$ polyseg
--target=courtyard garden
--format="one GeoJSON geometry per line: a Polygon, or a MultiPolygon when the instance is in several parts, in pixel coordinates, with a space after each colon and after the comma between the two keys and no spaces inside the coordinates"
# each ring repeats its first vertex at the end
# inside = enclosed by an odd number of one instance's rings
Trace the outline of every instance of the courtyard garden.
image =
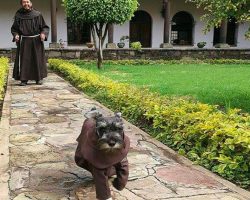
{"type": "Polygon", "coordinates": [[[201,102],[219,106],[221,109],[226,110],[232,108],[242,109],[243,112],[250,112],[250,106],[249,102],[250,96],[250,64],[248,61],[226,60],[223,62],[218,60],[212,61],[208,61],[201,63],[201,61],[193,61],[193,63],[189,61],[164,61],[160,62],[146,61],[138,63],[130,61],[123,61],[117,62],[111,61],[107,61],[104,68],[101,70],[97,70],[95,63],[80,61],[74,61],[79,67],[93,71],[95,73],[102,75],[118,82],[131,84],[140,87],[147,87],[151,92],[156,92],[161,95],[172,96],[185,96],[192,98],[201,102]]]}
{"type": "MultiPolygon", "coordinates": [[[[245,188],[249,188],[250,182],[250,169],[249,165],[250,141],[250,116],[247,112],[242,112],[238,109],[231,109],[237,101],[233,100],[230,103],[217,106],[215,101],[210,104],[200,102],[198,95],[200,91],[207,95],[211,100],[220,94],[212,94],[219,90],[223,93],[221,103],[230,97],[228,90],[229,89],[233,95],[233,87],[236,93],[239,90],[244,90],[232,98],[241,98],[240,94],[246,95],[250,93],[247,87],[250,69],[248,64],[242,64],[235,62],[231,65],[225,64],[215,65],[191,63],[178,64],[174,62],[167,65],[164,61],[162,64],[149,63],[146,65],[142,63],[138,65],[132,61],[133,66],[122,63],[106,62],[103,70],[96,70],[96,65],[79,61],[70,62],[56,59],[50,59],[49,64],[51,69],[57,72],[68,80],[75,86],[93,98],[115,111],[121,111],[126,119],[141,127],[160,141],[184,155],[196,163],[201,165],[219,174],[223,177],[245,188]],[[243,78],[246,83],[243,87],[239,87],[244,83],[243,78]],[[231,82],[235,84],[230,85],[231,82]]],[[[247,111],[249,107],[245,107],[243,111],[247,111]]]]}

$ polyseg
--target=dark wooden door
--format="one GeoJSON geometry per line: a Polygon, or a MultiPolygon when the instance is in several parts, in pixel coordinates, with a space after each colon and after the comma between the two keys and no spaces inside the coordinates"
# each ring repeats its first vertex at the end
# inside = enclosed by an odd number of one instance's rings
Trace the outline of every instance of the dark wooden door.
{"type": "Polygon", "coordinates": [[[227,33],[227,38],[226,40],[227,44],[231,45],[232,46],[237,46],[236,33],[237,25],[236,27],[236,22],[235,18],[232,18],[228,20],[227,33]]]}
{"type": "Polygon", "coordinates": [[[143,48],[144,47],[151,47],[152,25],[152,21],[150,15],[144,11],[137,11],[132,19],[131,18],[130,25],[130,42],[137,42],[137,41],[141,42],[143,48]]]}

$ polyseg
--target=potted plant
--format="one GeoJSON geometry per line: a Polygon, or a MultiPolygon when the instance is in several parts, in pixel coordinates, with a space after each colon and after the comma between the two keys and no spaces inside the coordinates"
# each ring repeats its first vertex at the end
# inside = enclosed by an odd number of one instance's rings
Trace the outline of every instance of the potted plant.
{"type": "Polygon", "coordinates": [[[117,45],[119,48],[123,48],[125,45],[125,41],[126,43],[129,39],[129,36],[123,36],[120,38],[120,42],[117,43],[117,45]]]}
{"type": "Polygon", "coordinates": [[[65,46],[65,42],[67,42],[62,40],[62,39],[59,39],[59,46],[60,48],[64,48],[65,46]]]}
{"type": "Polygon", "coordinates": [[[143,50],[141,50],[142,48],[142,44],[138,41],[136,42],[132,42],[130,45],[131,48],[140,52],[143,50]]]}
{"type": "Polygon", "coordinates": [[[203,42],[198,42],[197,45],[198,48],[202,48],[205,47],[206,43],[207,42],[201,41],[203,42]]]}
{"type": "Polygon", "coordinates": [[[87,42],[86,45],[88,48],[93,48],[94,47],[94,43],[92,42],[87,42]]]}

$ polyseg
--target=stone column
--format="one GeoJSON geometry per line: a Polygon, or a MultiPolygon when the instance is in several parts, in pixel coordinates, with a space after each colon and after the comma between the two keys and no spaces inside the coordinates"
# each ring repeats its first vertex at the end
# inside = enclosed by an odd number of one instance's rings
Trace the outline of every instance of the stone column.
{"type": "Polygon", "coordinates": [[[116,44],[114,43],[113,42],[114,29],[114,25],[113,24],[109,24],[108,27],[108,43],[106,44],[106,48],[116,48],[116,44]]]}
{"type": "Polygon", "coordinates": [[[57,0],[50,0],[50,4],[51,16],[51,40],[50,47],[55,48],[60,46],[57,43],[57,0]]]}
{"type": "Polygon", "coordinates": [[[113,43],[113,36],[114,28],[113,24],[109,24],[108,29],[108,43],[113,43]]]}
{"type": "Polygon", "coordinates": [[[220,43],[224,43],[225,44],[226,43],[227,33],[227,20],[223,20],[221,24],[220,31],[220,43]]]}
{"type": "Polygon", "coordinates": [[[163,48],[170,48],[173,46],[170,43],[170,31],[171,27],[169,26],[171,26],[170,21],[170,1],[168,0],[163,0],[163,12],[164,22],[164,26],[163,43],[160,47],[163,48]]]}

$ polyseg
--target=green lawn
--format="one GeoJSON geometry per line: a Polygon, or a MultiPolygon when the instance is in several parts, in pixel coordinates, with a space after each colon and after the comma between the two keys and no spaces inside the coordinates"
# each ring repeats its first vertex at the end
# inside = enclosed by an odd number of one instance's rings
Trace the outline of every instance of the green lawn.
{"type": "Polygon", "coordinates": [[[177,64],[155,65],[117,65],[105,64],[102,70],[97,70],[96,64],[90,64],[88,65],[79,65],[82,67],[87,68],[95,72],[106,76],[114,80],[131,84],[141,87],[146,86],[151,90],[159,93],[163,95],[192,96],[202,102],[206,103],[219,105],[226,108],[241,108],[243,111],[250,112],[250,65],[248,64],[195,64],[177,64]]]}

